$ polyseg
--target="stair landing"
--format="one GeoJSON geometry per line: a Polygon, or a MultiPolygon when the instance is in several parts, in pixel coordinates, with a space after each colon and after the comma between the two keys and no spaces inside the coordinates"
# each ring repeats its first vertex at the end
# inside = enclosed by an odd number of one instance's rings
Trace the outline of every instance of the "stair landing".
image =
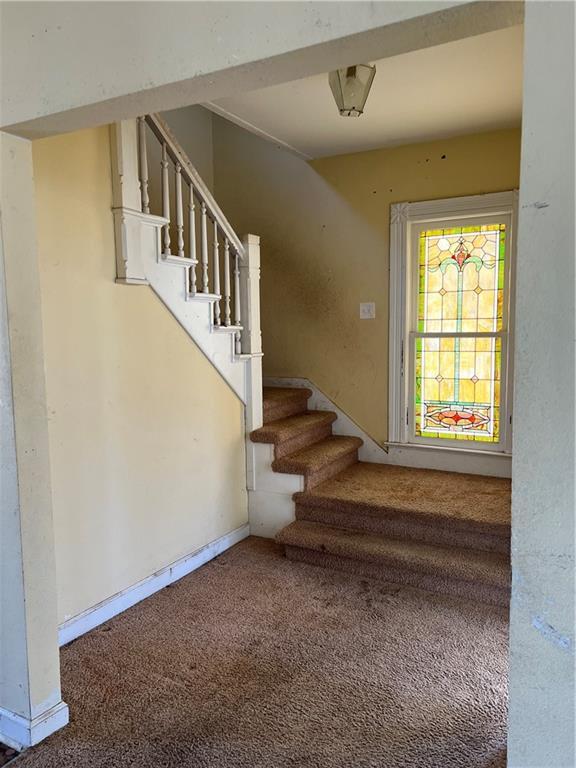
{"type": "Polygon", "coordinates": [[[511,484],[509,479],[380,464],[359,462],[312,490],[294,495],[298,504],[331,510],[359,510],[381,514],[403,512],[418,515],[422,518],[458,526],[508,534],[510,527],[510,502],[511,484]]]}

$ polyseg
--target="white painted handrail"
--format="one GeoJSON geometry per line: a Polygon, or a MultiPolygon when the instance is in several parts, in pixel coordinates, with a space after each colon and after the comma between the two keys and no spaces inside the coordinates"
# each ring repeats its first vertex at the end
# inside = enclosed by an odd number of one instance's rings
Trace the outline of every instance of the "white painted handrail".
{"type": "Polygon", "coordinates": [[[217,203],[212,194],[184,151],[167,124],[158,114],[145,115],[145,121],[161,144],[165,144],[169,155],[175,165],[181,165],[182,174],[193,188],[200,201],[205,203],[209,216],[217,223],[219,228],[242,260],[244,256],[244,247],[240,239],[236,234],[217,203]]]}
{"type": "Polygon", "coordinates": [[[166,123],[156,113],[138,118],[138,170],[140,186],[142,213],[150,213],[150,170],[148,166],[147,125],[151,132],[152,141],[157,140],[161,149],[161,167],[160,178],[163,226],[162,256],[169,261],[175,259],[188,267],[188,291],[190,296],[205,295],[213,301],[212,317],[215,328],[231,326],[231,302],[233,297],[235,310],[235,347],[237,354],[241,354],[241,303],[239,295],[238,264],[246,259],[245,246],[233,230],[211,193],[166,123]],[[198,262],[196,258],[196,212],[199,208],[200,223],[200,288],[198,292],[196,269],[198,262]],[[187,186],[188,218],[184,218],[184,190],[187,186]],[[231,292],[230,269],[234,269],[234,297],[231,292]],[[189,252],[185,253],[186,229],[188,234],[189,252]],[[175,200],[170,200],[172,180],[172,174],[174,179],[172,188],[175,200]],[[224,296],[221,295],[222,276],[224,284],[224,296]],[[209,224],[213,228],[209,237],[208,228],[209,224]],[[219,248],[223,243],[223,253],[219,248]]]}

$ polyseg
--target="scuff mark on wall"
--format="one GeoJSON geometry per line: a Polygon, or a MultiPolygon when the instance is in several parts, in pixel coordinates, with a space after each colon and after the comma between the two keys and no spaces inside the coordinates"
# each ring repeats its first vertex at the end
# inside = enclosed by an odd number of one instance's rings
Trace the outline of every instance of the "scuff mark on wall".
{"type": "Polygon", "coordinates": [[[557,629],[548,623],[540,616],[533,616],[531,623],[534,628],[545,638],[563,650],[568,652],[572,652],[573,648],[572,638],[561,634],[557,629]]]}

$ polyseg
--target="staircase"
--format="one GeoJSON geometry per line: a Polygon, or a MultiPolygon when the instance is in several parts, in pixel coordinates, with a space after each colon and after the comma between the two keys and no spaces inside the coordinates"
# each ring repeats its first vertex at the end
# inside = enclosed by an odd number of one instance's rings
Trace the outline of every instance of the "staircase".
{"type": "Polygon", "coordinates": [[[307,402],[312,393],[309,389],[264,388],[263,412],[265,424],[250,435],[254,443],[268,443],[274,446],[274,472],[302,475],[305,489],[294,494],[296,520],[280,531],[276,538],[284,545],[287,558],[429,591],[449,594],[501,605],[508,604],[510,588],[510,481],[506,479],[359,462],[358,451],[363,442],[358,438],[332,435],[332,426],[337,414],[327,411],[308,411],[307,402]]]}
{"type": "Polygon", "coordinates": [[[113,194],[118,284],[139,285],[151,288],[246,406],[246,422],[249,430],[262,425],[261,346],[259,298],[260,257],[259,238],[254,235],[238,236],[166,123],[159,115],[151,114],[132,120],[125,120],[112,126],[113,172],[113,194]]]}

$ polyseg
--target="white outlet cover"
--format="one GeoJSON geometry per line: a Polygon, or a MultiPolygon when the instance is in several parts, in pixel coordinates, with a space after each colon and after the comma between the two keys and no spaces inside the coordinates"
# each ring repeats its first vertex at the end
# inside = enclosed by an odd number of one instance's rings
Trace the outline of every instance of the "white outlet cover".
{"type": "Polygon", "coordinates": [[[375,302],[368,302],[366,303],[360,303],[360,311],[359,315],[360,319],[375,319],[375,302]]]}

